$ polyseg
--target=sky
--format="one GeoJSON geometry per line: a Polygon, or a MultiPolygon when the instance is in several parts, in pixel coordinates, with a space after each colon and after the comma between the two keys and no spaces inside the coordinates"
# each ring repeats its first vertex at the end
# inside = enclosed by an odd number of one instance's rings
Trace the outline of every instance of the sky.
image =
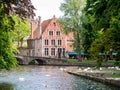
{"type": "Polygon", "coordinates": [[[41,16],[41,19],[42,21],[45,20],[52,18],[54,14],[57,18],[58,18],[64,14],[59,10],[60,4],[64,1],[62,0],[31,0],[32,2],[32,3],[37,10],[35,10],[36,16],[41,16]]]}

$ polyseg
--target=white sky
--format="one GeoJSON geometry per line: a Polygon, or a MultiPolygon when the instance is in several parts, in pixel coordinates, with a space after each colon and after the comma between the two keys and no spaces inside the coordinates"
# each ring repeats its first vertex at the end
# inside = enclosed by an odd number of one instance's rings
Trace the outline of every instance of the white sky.
{"type": "Polygon", "coordinates": [[[41,16],[42,21],[45,20],[52,18],[54,14],[57,18],[63,15],[63,13],[59,10],[60,4],[64,1],[62,0],[31,0],[32,2],[32,3],[37,10],[35,10],[36,16],[41,16]]]}

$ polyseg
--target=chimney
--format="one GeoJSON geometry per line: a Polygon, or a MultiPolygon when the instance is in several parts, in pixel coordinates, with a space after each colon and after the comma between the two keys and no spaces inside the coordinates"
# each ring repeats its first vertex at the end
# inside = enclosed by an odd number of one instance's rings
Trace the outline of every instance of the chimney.
{"type": "Polygon", "coordinates": [[[40,38],[42,33],[41,28],[41,16],[38,16],[38,40],[40,38]]]}
{"type": "Polygon", "coordinates": [[[30,24],[31,34],[30,40],[31,39],[33,39],[33,22],[31,18],[30,24]]]}
{"type": "Polygon", "coordinates": [[[57,16],[53,15],[53,19],[57,18],[55,17],[57,16]]]}

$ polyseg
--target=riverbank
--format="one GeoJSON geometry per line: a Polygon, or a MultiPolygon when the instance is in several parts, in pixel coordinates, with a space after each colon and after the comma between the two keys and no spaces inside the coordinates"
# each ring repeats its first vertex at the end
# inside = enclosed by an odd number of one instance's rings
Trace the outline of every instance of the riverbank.
{"type": "Polygon", "coordinates": [[[120,87],[120,76],[118,77],[108,77],[107,75],[113,74],[111,75],[115,74],[114,75],[118,73],[119,74],[120,74],[120,70],[108,69],[110,70],[92,70],[92,69],[88,67],[89,68],[83,68],[85,69],[81,68],[83,69],[79,68],[75,68],[71,70],[66,71],[70,74],[71,74],[83,77],[89,79],[100,82],[105,84],[112,85],[118,87],[120,87]]]}

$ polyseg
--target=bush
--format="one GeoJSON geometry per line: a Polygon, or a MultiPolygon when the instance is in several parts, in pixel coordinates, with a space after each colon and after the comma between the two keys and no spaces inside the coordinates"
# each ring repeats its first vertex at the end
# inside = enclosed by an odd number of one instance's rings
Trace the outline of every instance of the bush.
{"type": "Polygon", "coordinates": [[[120,67],[120,61],[116,61],[114,64],[119,67],[120,67]]]}
{"type": "Polygon", "coordinates": [[[96,67],[98,70],[101,66],[103,61],[103,58],[102,57],[98,57],[98,59],[96,61],[97,65],[96,67]]]}

